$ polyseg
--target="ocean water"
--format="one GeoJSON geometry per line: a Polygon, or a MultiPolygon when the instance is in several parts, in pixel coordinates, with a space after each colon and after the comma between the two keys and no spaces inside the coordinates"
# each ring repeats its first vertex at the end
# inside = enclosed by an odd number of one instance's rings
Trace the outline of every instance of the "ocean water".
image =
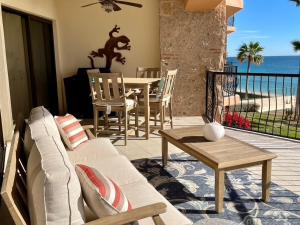
{"type": "MultiPolygon", "coordinates": [[[[285,75],[265,77],[261,76],[249,76],[249,82],[248,91],[251,93],[268,95],[272,96],[277,95],[294,96],[297,94],[298,84],[298,78],[292,78],[287,74],[300,74],[300,56],[269,56],[264,58],[264,63],[260,65],[251,65],[250,73],[268,73],[273,75],[276,74],[285,74],[285,75]]],[[[227,62],[234,65],[238,67],[238,72],[245,73],[247,72],[247,62],[241,63],[234,57],[228,57],[227,62]]],[[[246,76],[238,76],[237,81],[237,90],[240,91],[245,92],[246,88],[246,76]]]]}
{"type": "MultiPolygon", "coordinates": [[[[300,56],[267,56],[265,57],[264,58],[264,63],[260,65],[251,65],[251,73],[271,73],[292,74],[299,74],[300,70],[300,56]]],[[[247,62],[241,63],[234,57],[228,57],[227,61],[230,65],[231,64],[238,66],[238,72],[247,72],[247,62]]]]}

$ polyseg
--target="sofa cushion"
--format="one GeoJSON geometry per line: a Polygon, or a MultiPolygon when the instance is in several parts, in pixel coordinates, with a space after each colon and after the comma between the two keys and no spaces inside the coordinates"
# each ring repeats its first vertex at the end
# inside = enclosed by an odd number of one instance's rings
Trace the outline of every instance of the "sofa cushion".
{"type": "MultiPolygon", "coordinates": [[[[146,182],[139,182],[126,185],[121,185],[121,189],[122,189],[124,193],[130,200],[134,208],[145,206],[151,204],[162,202],[167,205],[167,212],[161,215],[162,219],[166,225],[190,225],[193,223],[188,219],[181,213],[162,196],[153,186],[146,182]]],[[[154,225],[154,224],[151,218],[147,218],[139,221],[139,225],[154,225]]]]}
{"type": "Polygon", "coordinates": [[[33,109],[30,113],[30,115],[28,123],[30,128],[31,134],[31,138],[32,140],[36,140],[42,137],[49,136],[53,136],[59,138],[60,138],[60,135],[53,117],[49,111],[45,108],[42,106],[33,109]]]}
{"type": "Polygon", "coordinates": [[[78,164],[75,168],[80,181],[83,193],[84,199],[89,207],[99,218],[102,217],[116,214],[117,213],[131,211],[132,207],[129,201],[115,181],[114,181],[102,174],[94,168],[83,165],[78,164]]]}
{"type": "Polygon", "coordinates": [[[76,148],[81,144],[87,141],[89,139],[88,138],[84,130],[79,122],[73,115],[68,114],[64,116],[56,116],[55,119],[58,129],[64,141],[64,142],[70,150],[74,150],[76,148]]]}
{"type": "Polygon", "coordinates": [[[112,156],[108,157],[101,157],[101,154],[97,155],[94,155],[94,159],[91,155],[90,157],[88,151],[84,154],[87,154],[82,158],[73,156],[76,155],[77,151],[72,152],[67,152],[73,165],[79,164],[83,164],[94,168],[106,176],[111,178],[113,180],[117,181],[119,185],[123,185],[133,183],[140,181],[146,181],[146,178],[139,173],[136,169],[125,156],[117,155],[112,156]]]}
{"type": "Polygon", "coordinates": [[[99,162],[99,160],[119,155],[118,151],[115,148],[112,144],[109,139],[105,138],[97,138],[88,141],[84,143],[77,147],[75,151],[67,151],[67,155],[68,154],[71,161],[74,165],[78,163],[79,164],[85,164],[90,163],[94,164],[99,162]]]}
{"type": "Polygon", "coordinates": [[[85,220],[80,184],[74,168],[69,161],[64,146],[60,139],[53,137],[42,137],[35,142],[31,151],[27,165],[27,187],[28,203],[31,221],[32,225],[53,225],[57,224],[72,225],[79,225],[84,224],[85,220]]]}

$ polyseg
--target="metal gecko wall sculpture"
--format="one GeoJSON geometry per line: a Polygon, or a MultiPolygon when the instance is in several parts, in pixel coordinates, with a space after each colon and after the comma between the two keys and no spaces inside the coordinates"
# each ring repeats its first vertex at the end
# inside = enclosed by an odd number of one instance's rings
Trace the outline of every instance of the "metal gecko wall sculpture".
{"type": "Polygon", "coordinates": [[[118,36],[113,35],[116,33],[119,33],[120,29],[121,28],[116,25],[115,26],[109,33],[109,39],[106,43],[104,47],[105,48],[101,48],[96,51],[92,51],[90,55],[91,56],[88,56],[91,61],[91,65],[93,69],[95,66],[94,58],[98,57],[102,58],[105,57],[106,59],[106,64],[105,68],[108,70],[112,69],[111,68],[113,59],[115,59],[115,61],[120,63],[124,65],[126,63],[126,59],[122,54],[121,52],[115,51],[116,50],[126,50],[131,51],[130,40],[127,36],[124,35],[118,36]],[[122,44],[122,46],[119,45],[122,44]]]}

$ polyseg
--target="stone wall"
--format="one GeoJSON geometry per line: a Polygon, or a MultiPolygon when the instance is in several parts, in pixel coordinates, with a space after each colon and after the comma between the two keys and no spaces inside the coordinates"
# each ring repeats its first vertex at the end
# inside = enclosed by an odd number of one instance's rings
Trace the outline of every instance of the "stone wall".
{"type": "Polygon", "coordinates": [[[206,72],[208,69],[213,70],[219,70],[223,68],[224,64],[224,57],[226,50],[226,41],[227,37],[226,32],[227,25],[226,18],[226,8],[225,1],[221,4],[212,12],[202,12],[192,13],[184,11],[184,0],[161,0],[160,5],[160,31],[161,53],[161,59],[167,62],[169,68],[179,68],[179,73],[176,80],[173,103],[174,105],[174,115],[181,116],[195,116],[204,114],[205,110],[206,88],[206,72]]]}

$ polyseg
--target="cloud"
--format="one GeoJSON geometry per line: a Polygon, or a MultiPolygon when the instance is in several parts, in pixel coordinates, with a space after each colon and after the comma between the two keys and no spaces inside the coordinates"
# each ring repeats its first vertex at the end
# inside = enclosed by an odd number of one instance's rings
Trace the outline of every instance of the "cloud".
{"type": "Polygon", "coordinates": [[[241,30],[237,32],[241,33],[250,34],[258,33],[261,31],[257,30],[241,30]]]}
{"type": "Polygon", "coordinates": [[[271,36],[263,35],[250,35],[246,36],[241,36],[241,38],[248,39],[269,39],[270,37],[271,36]]]}

